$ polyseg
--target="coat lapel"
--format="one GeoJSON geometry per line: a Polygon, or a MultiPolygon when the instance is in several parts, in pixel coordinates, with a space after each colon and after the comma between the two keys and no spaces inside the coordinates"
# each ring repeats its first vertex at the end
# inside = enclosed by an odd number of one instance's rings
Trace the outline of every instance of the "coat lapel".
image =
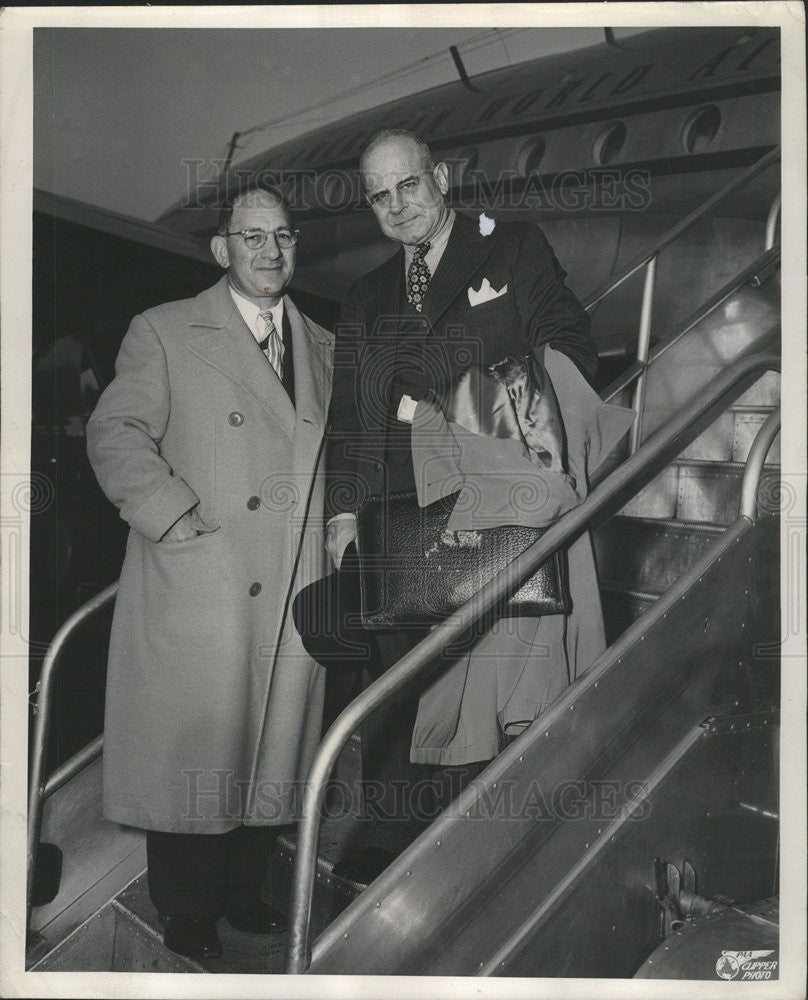
{"type": "Polygon", "coordinates": [[[305,437],[312,431],[318,439],[324,429],[330,400],[333,371],[333,335],[309,320],[299,312],[290,298],[285,295],[284,300],[285,312],[289,319],[292,336],[294,363],[296,409],[295,418],[295,436],[305,437]]]}
{"type": "Polygon", "coordinates": [[[295,409],[274,370],[262,357],[251,331],[247,327],[229,291],[226,275],[214,286],[197,297],[190,325],[197,333],[188,344],[188,349],[231,379],[253,397],[256,401],[281,428],[290,440],[294,440],[295,426],[295,409]]]}
{"type": "Polygon", "coordinates": [[[454,221],[448,243],[430,283],[423,303],[423,313],[432,325],[436,324],[444,312],[461,293],[465,293],[472,275],[482,264],[494,247],[494,241],[481,235],[473,219],[457,214],[454,221]]]}

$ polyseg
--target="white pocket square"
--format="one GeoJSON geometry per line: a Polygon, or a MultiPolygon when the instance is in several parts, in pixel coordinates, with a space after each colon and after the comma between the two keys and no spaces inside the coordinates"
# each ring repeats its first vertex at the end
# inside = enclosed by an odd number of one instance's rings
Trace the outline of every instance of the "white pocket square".
{"type": "Polygon", "coordinates": [[[495,290],[491,285],[488,278],[483,278],[480,289],[476,291],[471,287],[468,288],[468,298],[471,306],[474,307],[502,296],[506,294],[508,289],[507,282],[500,290],[495,290]]]}

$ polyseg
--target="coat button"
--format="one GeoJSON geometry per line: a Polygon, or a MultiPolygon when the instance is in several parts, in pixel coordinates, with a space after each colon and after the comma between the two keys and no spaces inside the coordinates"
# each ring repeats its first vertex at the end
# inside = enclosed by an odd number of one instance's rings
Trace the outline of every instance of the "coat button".
{"type": "Polygon", "coordinates": [[[258,582],[254,582],[249,589],[249,594],[254,597],[259,595],[262,589],[262,585],[258,582]]]}
{"type": "Polygon", "coordinates": [[[242,425],[244,421],[244,417],[241,413],[234,411],[229,414],[228,419],[231,426],[237,427],[242,425]]]}
{"type": "Polygon", "coordinates": [[[259,508],[261,503],[260,497],[255,495],[250,497],[247,501],[247,506],[249,510],[255,510],[259,508]]]}

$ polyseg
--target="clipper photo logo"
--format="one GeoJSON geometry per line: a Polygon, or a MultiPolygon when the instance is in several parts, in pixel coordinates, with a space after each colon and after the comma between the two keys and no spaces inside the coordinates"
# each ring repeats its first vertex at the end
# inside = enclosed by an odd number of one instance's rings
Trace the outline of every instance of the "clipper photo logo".
{"type": "Polygon", "coordinates": [[[775,950],[734,951],[724,950],[716,963],[715,968],[717,975],[723,980],[756,981],[763,981],[777,978],[776,974],[779,961],[768,958],[775,953],[775,950]]]}

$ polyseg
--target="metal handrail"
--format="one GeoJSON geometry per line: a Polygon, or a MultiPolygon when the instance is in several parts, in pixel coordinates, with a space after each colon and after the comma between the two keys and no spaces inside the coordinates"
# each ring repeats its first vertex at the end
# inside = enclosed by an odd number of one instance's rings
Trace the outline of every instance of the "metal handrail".
{"type": "Polygon", "coordinates": [[[751,355],[732,364],[619,467],[600,481],[593,476],[594,489],[582,504],[565,515],[531,546],[374,682],[340,714],[323,739],[309,773],[303,799],[290,904],[287,973],[304,973],[309,959],[309,928],[321,810],[325,789],[338,756],[348,739],[367,715],[418,674],[479,618],[518,588],[537,567],[563,545],[584,532],[596,516],[620,505],[696,436],[763,371],[780,370],[780,359],[773,355],[751,355]]]}
{"type": "Polygon", "coordinates": [[[781,156],[780,148],[777,147],[762,157],[664,233],[620,270],[617,276],[609,279],[583,301],[584,308],[590,310],[656,256],[708,214],[728,197],[775,163],[779,162],[781,156]]]}
{"type": "MultiPolygon", "coordinates": [[[[655,288],[656,266],[660,253],[712,211],[730,195],[742,187],[780,159],[779,147],[766,154],[659,237],[617,274],[584,300],[584,309],[591,310],[642,268],[646,269],[643,291],[636,354],[636,364],[640,366],[636,381],[632,405],[635,415],[629,441],[629,455],[634,454],[640,445],[644,415],[646,375],[650,345],[655,288]]],[[[773,244],[779,202],[776,198],[768,213],[766,229],[766,250],[770,249],[773,244]]]]}
{"type": "Polygon", "coordinates": [[[774,410],[767,418],[757,433],[747,458],[741,489],[740,515],[754,521],[757,505],[757,496],[759,483],[766,458],[773,442],[780,430],[780,410],[774,410]]]}
{"type": "Polygon", "coordinates": [[[776,228],[780,213],[782,195],[779,191],[771,205],[767,219],[765,234],[765,242],[764,246],[767,251],[774,246],[776,228]]]}
{"type": "Polygon", "coordinates": [[[101,753],[103,737],[97,739],[55,772],[46,783],[44,778],[46,747],[50,726],[53,700],[52,693],[58,659],[72,632],[96,612],[113,600],[118,590],[117,580],[71,614],[57,632],[46,653],[39,680],[32,750],[32,762],[29,783],[27,829],[27,862],[26,929],[30,921],[31,904],[37,852],[41,829],[44,799],[101,753]]]}
{"type": "Polygon", "coordinates": [[[657,343],[649,353],[646,363],[636,361],[602,391],[601,398],[606,402],[612,400],[636,381],[665,353],[719,307],[740,288],[746,285],[761,287],[771,270],[779,265],[781,254],[779,248],[768,248],[758,258],[745,268],[688,316],[676,332],[657,343]]]}

